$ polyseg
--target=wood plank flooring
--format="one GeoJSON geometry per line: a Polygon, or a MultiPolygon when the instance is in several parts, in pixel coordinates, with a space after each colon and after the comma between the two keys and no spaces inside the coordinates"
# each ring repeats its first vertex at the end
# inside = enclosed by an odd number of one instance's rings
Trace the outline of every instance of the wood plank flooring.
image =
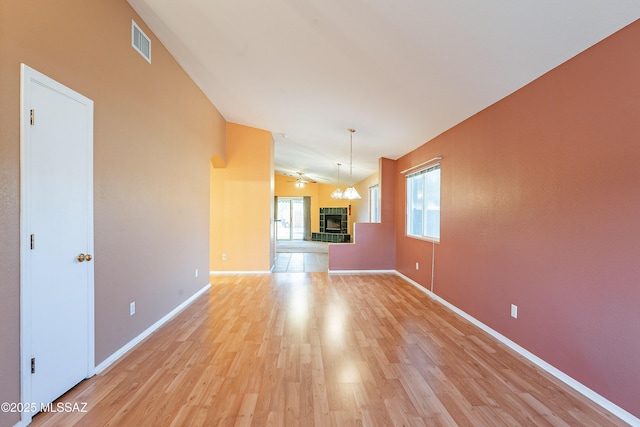
{"type": "Polygon", "coordinates": [[[403,281],[400,277],[390,274],[354,275],[330,275],[326,273],[280,273],[268,275],[233,275],[212,277],[212,289],[105,372],[85,381],[58,400],[67,403],[87,402],[87,413],[41,413],[34,418],[33,426],[475,426],[612,426],[625,424],[403,281]]]}

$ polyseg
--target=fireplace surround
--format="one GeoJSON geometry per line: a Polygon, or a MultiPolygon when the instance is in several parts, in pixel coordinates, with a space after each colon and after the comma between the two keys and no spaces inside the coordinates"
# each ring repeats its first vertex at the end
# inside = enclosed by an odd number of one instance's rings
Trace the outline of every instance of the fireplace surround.
{"type": "Polygon", "coordinates": [[[348,208],[320,208],[320,219],[319,223],[320,233],[312,233],[312,240],[317,241],[340,243],[350,242],[350,236],[348,233],[348,208]]]}

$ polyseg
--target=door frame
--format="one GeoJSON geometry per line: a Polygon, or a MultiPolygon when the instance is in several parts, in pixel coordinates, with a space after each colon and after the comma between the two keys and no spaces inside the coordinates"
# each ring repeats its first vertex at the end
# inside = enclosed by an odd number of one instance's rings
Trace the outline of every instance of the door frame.
{"type": "MultiPolygon", "coordinates": [[[[29,255],[30,247],[30,240],[29,236],[31,208],[28,196],[31,190],[28,179],[30,172],[27,146],[30,136],[30,116],[28,103],[30,92],[30,84],[35,83],[41,85],[71,98],[85,105],[92,110],[87,119],[90,131],[88,142],[90,146],[88,152],[90,182],[88,190],[89,194],[88,207],[88,246],[93,254],[94,240],[93,231],[94,227],[93,220],[93,101],[24,64],[21,64],[20,103],[20,246],[20,368],[21,402],[23,402],[23,410],[21,414],[21,423],[29,424],[34,414],[40,411],[39,406],[35,412],[33,405],[39,405],[39,402],[27,403],[31,401],[32,390],[31,383],[31,318],[32,314],[31,305],[31,264],[29,255]]],[[[95,374],[95,317],[94,294],[94,262],[87,263],[88,270],[87,309],[88,335],[87,371],[86,379],[95,374]]]]}

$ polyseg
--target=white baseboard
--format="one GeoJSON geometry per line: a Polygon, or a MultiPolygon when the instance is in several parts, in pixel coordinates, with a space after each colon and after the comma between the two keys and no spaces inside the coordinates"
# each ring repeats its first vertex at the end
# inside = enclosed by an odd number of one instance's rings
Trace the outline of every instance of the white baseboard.
{"type": "Polygon", "coordinates": [[[398,272],[395,270],[328,270],[328,273],[333,274],[395,274],[398,272]]]}
{"type": "Polygon", "coordinates": [[[553,366],[493,329],[473,317],[406,276],[395,270],[396,274],[415,287],[436,301],[470,322],[533,363],[597,404],[615,415],[632,426],[640,426],[640,419],[597,393],[553,366]]]}
{"type": "Polygon", "coordinates": [[[210,271],[209,274],[212,275],[223,275],[242,274],[271,274],[272,272],[268,270],[264,271],[261,271],[257,270],[255,271],[210,271]]]}
{"type": "Polygon", "coordinates": [[[29,421],[27,421],[22,419],[17,423],[12,427],[24,427],[28,426],[31,422],[31,417],[29,421]]]}
{"type": "Polygon", "coordinates": [[[201,295],[211,288],[211,284],[208,284],[193,295],[144,331],[139,335],[118,350],[98,365],[95,368],[95,374],[98,374],[106,369],[143,340],[154,332],[159,328],[170,320],[189,305],[201,295]]]}

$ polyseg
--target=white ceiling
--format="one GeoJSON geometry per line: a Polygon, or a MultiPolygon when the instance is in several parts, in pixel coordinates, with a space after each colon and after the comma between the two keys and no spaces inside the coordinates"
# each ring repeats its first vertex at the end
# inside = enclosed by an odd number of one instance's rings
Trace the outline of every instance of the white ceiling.
{"type": "Polygon", "coordinates": [[[348,180],[349,128],[357,129],[353,137],[353,179],[354,183],[376,171],[378,157],[398,158],[516,90],[640,17],[640,0],[393,0],[128,0],[129,2],[228,121],[271,131],[275,139],[275,170],[293,175],[299,171],[322,183],[337,182],[337,162],[342,162],[342,183],[348,180]]]}

